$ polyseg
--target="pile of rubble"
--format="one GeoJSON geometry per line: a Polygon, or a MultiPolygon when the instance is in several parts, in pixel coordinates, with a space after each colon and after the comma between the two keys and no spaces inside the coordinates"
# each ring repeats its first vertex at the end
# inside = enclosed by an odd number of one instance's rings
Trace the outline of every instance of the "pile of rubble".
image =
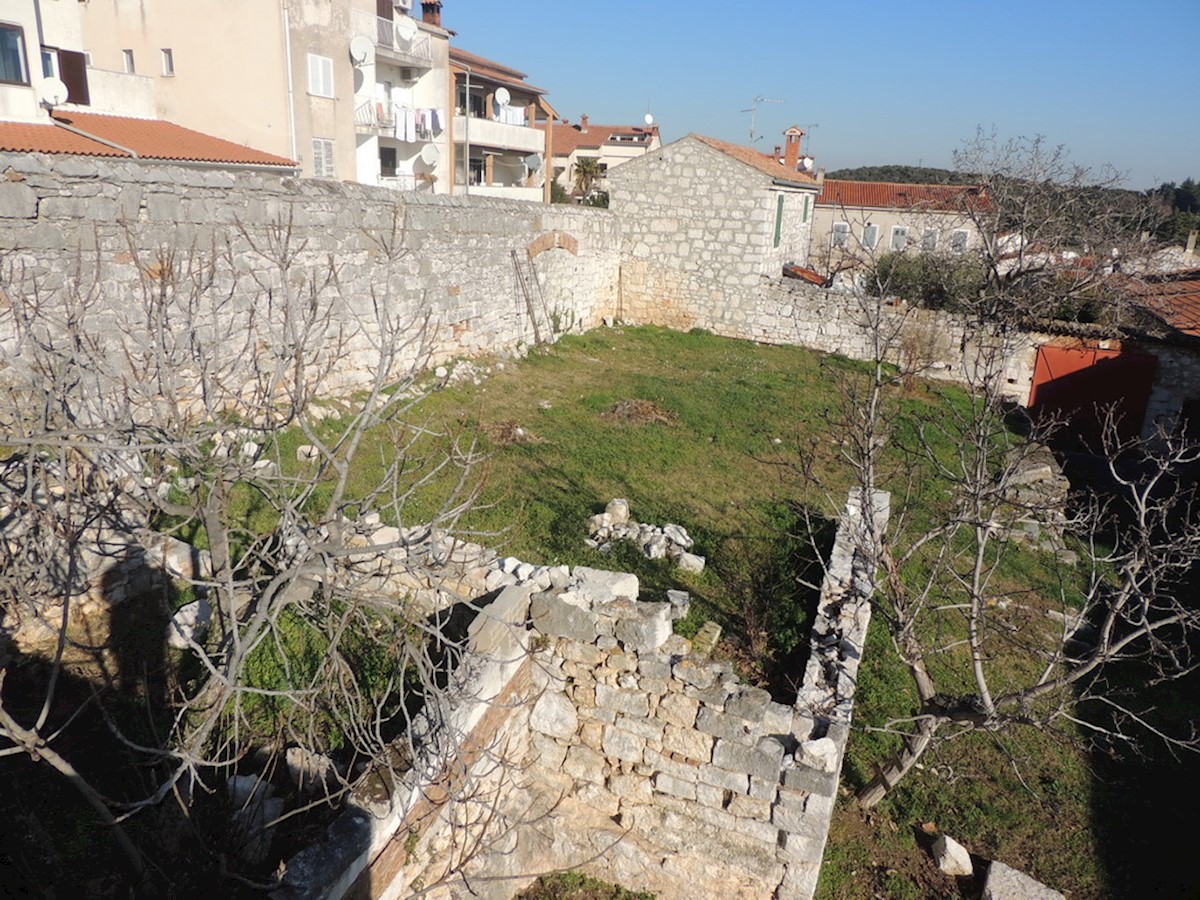
{"type": "Polygon", "coordinates": [[[695,544],[682,525],[670,524],[661,527],[639,523],[630,519],[628,502],[623,499],[613,499],[608,503],[605,512],[591,517],[588,521],[589,538],[585,541],[588,546],[607,553],[613,542],[622,540],[631,542],[638,546],[646,557],[652,559],[671,558],[681,570],[698,573],[704,570],[706,558],[689,552],[695,544]]]}

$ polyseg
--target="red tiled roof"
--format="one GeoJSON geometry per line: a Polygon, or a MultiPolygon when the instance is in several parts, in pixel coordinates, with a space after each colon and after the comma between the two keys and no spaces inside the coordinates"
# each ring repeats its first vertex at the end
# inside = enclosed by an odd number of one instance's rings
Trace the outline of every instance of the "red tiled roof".
{"type": "Polygon", "coordinates": [[[690,136],[711,147],[757,169],[777,180],[803,186],[815,186],[818,182],[811,176],[795,170],[790,170],[771,155],[762,153],[750,147],[743,146],[696,134],[690,136]]]}
{"type": "Polygon", "coordinates": [[[1139,304],[1175,330],[1190,335],[1200,337],[1200,271],[1185,273],[1176,279],[1140,283],[1134,282],[1133,292],[1139,304]]]}
{"type": "MultiPolygon", "coordinates": [[[[167,122],[88,113],[59,111],[54,112],[54,119],[131,150],[141,158],[161,160],[295,168],[297,163],[282,157],[256,150],[167,122]]],[[[131,154],[51,124],[0,122],[0,150],[10,151],[129,158],[131,154]]]]}
{"type": "Polygon", "coordinates": [[[459,63],[470,67],[472,75],[511,86],[536,94],[546,94],[546,89],[527,83],[525,73],[475,54],[451,46],[450,51],[451,64],[459,63]]]}
{"type": "Polygon", "coordinates": [[[817,204],[854,208],[906,209],[914,208],[947,211],[959,211],[965,208],[988,210],[992,209],[990,199],[981,187],[969,185],[943,185],[848,181],[826,179],[817,204]]]}
{"type": "MultiPolygon", "coordinates": [[[[635,135],[642,139],[638,142],[630,141],[623,145],[649,144],[652,138],[658,134],[658,126],[599,125],[589,123],[587,131],[582,131],[580,125],[554,123],[552,135],[554,154],[566,156],[578,149],[598,150],[602,146],[608,143],[614,135],[635,135]]],[[[543,123],[538,126],[544,129],[547,126],[543,123]]],[[[616,142],[619,147],[624,142],[616,142]]]]}

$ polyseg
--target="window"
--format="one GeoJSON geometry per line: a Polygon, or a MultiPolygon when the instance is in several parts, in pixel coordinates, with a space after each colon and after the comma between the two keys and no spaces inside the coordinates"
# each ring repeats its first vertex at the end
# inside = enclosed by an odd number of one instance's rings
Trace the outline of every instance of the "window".
{"type": "Polygon", "coordinates": [[[808,223],[810,214],[810,209],[811,197],[807,193],[804,197],[802,217],[802,223],[808,223]]]}
{"type": "Polygon", "coordinates": [[[866,250],[874,250],[878,243],[879,239],[879,226],[869,223],[864,227],[863,236],[863,245],[866,250]]]}
{"type": "Polygon", "coordinates": [[[832,229],[832,247],[836,249],[845,249],[849,247],[850,227],[848,223],[842,222],[840,223],[834,223],[832,229]]]}
{"type": "Polygon", "coordinates": [[[173,56],[173,50],[170,48],[163,48],[161,51],[162,76],[175,76],[175,70],[173,56]]]}
{"type": "Polygon", "coordinates": [[[58,51],[54,48],[42,47],[41,51],[42,69],[42,73],[45,78],[59,78],[59,72],[58,51]]]}
{"type": "Polygon", "coordinates": [[[777,197],[777,205],[774,234],[773,243],[773,247],[779,247],[781,240],[783,218],[785,198],[781,192],[777,197]]]}
{"type": "Polygon", "coordinates": [[[969,241],[969,232],[965,230],[955,230],[951,236],[951,249],[955,252],[963,252],[968,249],[969,241]]]}
{"type": "Polygon", "coordinates": [[[313,54],[308,54],[309,84],[309,93],[313,95],[330,98],[334,97],[333,71],[333,59],[313,54]]]}
{"type": "Polygon", "coordinates": [[[122,52],[123,56],[124,70],[126,74],[136,74],[134,51],[131,49],[124,49],[122,52]]]}
{"type": "Polygon", "coordinates": [[[335,177],[334,152],[334,144],[332,139],[314,138],[312,142],[313,152],[313,177],[325,177],[330,178],[335,177]]]}
{"type": "Polygon", "coordinates": [[[384,177],[394,177],[397,173],[397,150],[393,147],[385,147],[381,146],[379,149],[380,165],[380,174],[384,177]]]}
{"type": "Polygon", "coordinates": [[[891,233],[891,250],[899,252],[905,250],[908,244],[908,228],[904,226],[893,226],[891,233]]]}
{"type": "Polygon", "coordinates": [[[29,85],[29,76],[26,66],[23,33],[23,29],[18,25],[0,23],[0,82],[29,85]]]}
{"type": "Polygon", "coordinates": [[[937,250],[938,238],[938,233],[936,229],[927,229],[923,232],[922,239],[921,249],[927,252],[931,252],[937,250]]]}

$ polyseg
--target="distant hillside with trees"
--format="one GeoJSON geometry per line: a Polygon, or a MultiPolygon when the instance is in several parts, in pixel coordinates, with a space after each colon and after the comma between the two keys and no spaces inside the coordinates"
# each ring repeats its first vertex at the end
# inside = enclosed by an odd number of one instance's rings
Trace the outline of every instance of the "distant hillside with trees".
{"type": "Polygon", "coordinates": [[[1200,229],[1200,183],[1189,177],[1177,186],[1174,182],[1167,182],[1148,192],[1150,196],[1160,208],[1163,219],[1157,231],[1157,238],[1175,244],[1185,244],[1191,231],[1200,229]]]}
{"type": "Polygon", "coordinates": [[[969,184],[975,182],[968,174],[940,168],[890,164],[884,165],[841,169],[826,173],[826,177],[838,180],[887,182],[917,184],[969,184]]]}

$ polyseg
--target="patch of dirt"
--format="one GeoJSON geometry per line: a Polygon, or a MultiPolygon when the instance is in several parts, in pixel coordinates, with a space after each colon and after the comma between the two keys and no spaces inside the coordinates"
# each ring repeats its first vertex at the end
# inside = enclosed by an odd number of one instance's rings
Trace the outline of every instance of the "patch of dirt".
{"type": "MultiPolygon", "coordinates": [[[[836,879],[837,885],[827,895],[836,898],[879,898],[883,900],[898,896],[944,899],[978,897],[978,892],[970,878],[955,879],[940,872],[931,857],[929,849],[935,837],[919,826],[898,825],[881,812],[864,812],[849,802],[841,802],[835,809],[829,834],[829,842],[840,847],[844,853],[852,848],[857,851],[846,854],[859,859],[857,866],[844,861],[836,879]],[[907,828],[915,839],[916,846],[906,846],[898,834],[899,828],[907,828]]],[[[827,849],[826,860],[831,856],[827,849]]]]}
{"type": "Polygon", "coordinates": [[[668,425],[673,424],[677,418],[676,414],[648,400],[636,399],[618,401],[611,409],[601,416],[607,421],[623,425],[661,424],[668,425]]]}
{"type": "Polygon", "coordinates": [[[494,446],[501,447],[516,444],[540,443],[540,438],[532,432],[512,420],[506,420],[500,422],[492,423],[484,426],[482,430],[494,446]]]}

